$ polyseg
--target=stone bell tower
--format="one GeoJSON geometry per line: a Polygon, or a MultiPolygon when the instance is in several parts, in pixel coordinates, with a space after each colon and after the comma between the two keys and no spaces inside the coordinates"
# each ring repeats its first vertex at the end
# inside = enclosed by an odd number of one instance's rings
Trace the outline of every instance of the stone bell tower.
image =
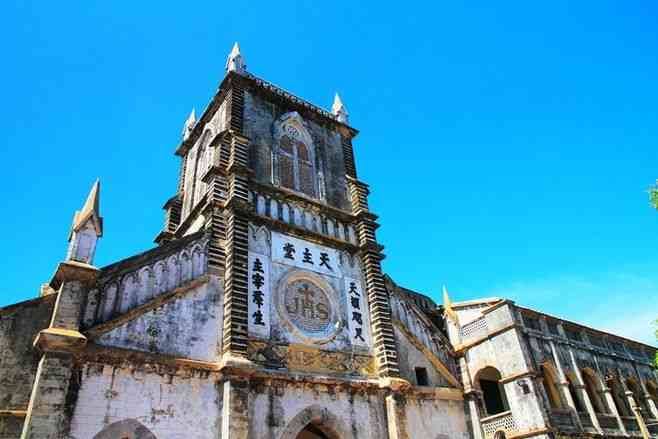
{"type": "MultiPolygon", "coordinates": [[[[389,300],[380,265],[383,247],[376,240],[377,216],[368,210],[368,186],[358,179],[352,143],[358,132],[348,124],[348,112],[337,94],[330,113],[248,72],[237,42],[226,61],[226,74],[213,100],[197,121],[193,112],[185,123],[182,141],[176,152],[182,159],[178,191],[165,205],[166,225],[155,241],[162,244],[204,229],[210,236],[208,252],[209,272],[219,275],[224,280],[222,367],[228,372],[224,397],[229,406],[237,407],[247,398],[243,376],[266,370],[319,373],[352,378],[381,380],[382,386],[395,387],[400,374],[389,300]]],[[[225,425],[247,429],[248,420],[232,416],[225,425]]]]}

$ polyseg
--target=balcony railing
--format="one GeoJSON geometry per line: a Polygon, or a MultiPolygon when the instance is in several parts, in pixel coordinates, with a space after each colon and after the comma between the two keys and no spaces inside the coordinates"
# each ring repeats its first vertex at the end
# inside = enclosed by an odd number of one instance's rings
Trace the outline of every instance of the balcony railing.
{"type": "Polygon", "coordinates": [[[622,419],[624,426],[629,433],[632,432],[639,432],[640,430],[636,418],[632,416],[623,416],[622,419]]]}
{"type": "Polygon", "coordinates": [[[592,428],[593,424],[590,416],[588,412],[578,412],[579,417],[581,423],[584,428],[592,428]]]}
{"type": "Polygon", "coordinates": [[[598,413],[597,416],[601,428],[615,430],[619,429],[619,425],[615,416],[607,414],[602,414],[598,413]]]}
{"type": "Polygon", "coordinates": [[[486,320],[483,316],[477,319],[462,326],[460,331],[461,333],[462,343],[480,338],[486,336],[488,332],[486,320]]]}
{"type": "Polygon", "coordinates": [[[572,416],[570,411],[566,410],[557,410],[553,409],[550,413],[551,422],[555,428],[559,429],[562,428],[571,429],[575,428],[572,416]]]}
{"type": "Polygon", "coordinates": [[[485,439],[493,439],[494,435],[499,431],[503,431],[507,437],[514,435],[519,430],[510,410],[502,413],[494,415],[481,419],[481,424],[484,434],[485,439]]]}

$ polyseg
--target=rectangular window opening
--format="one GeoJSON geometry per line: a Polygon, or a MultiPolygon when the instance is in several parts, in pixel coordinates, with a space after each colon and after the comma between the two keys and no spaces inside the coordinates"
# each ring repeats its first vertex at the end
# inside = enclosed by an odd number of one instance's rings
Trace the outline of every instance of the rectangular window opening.
{"type": "Polygon", "coordinates": [[[416,377],[416,381],[418,386],[428,386],[429,384],[427,369],[423,367],[416,367],[415,370],[416,377]]]}

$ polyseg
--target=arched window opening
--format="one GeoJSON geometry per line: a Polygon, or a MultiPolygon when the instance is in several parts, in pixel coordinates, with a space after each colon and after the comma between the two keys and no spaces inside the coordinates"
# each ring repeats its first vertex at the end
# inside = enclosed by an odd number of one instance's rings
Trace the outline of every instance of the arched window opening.
{"type": "Polygon", "coordinates": [[[617,378],[613,376],[609,376],[611,377],[607,377],[606,382],[607,387],[611,390],[611,394],[613,398],[614,403],[619,415],[624,416],[630,416],[632,415],[623,391],[621,384],[617,378]]]}
{"type": "Polygon", "coordinates": [[[541,366],[542,378],[544,386],[548,397],[549,403],[552,409],[562,409],[562,402],[560,396],[559,391],[556,384],[557,379],[554,371],[552,365],[546,364],[541,366]]]}
{"type": "Polygon", "coordinates": [[[312,197],[317,197],[317,191],[314,148],[312,139],[304,127],[301,119],[297,113],[290,113],[283,116],[275,130],[276,144],[275,149],[276,177],[280,186],[299,192],[312,197]]]}
{"type": "Polygon", "coordinates": [[[581,373],[587,394],[593,406],[595,412],[601,414],[608,413],[607,408],[603,401],[599,392],[599,382],[598,378],[596,374],[592,369],[581,369],[581,373]]]}
{"type": "Polygon", "coordinates": [[[493,435],[494,439],[506,439],[506,435],[504,431],[498,431],[493,435]]]}
{"type": "Polygon", "coordinates": [[[583,403],[582,403],[574,385],[572,377],[568,376],[567,377],[568,385],[568,389],[574,404],[575,409],[579,412],[585,412],[586,410],[583,403]]]}
{"type": "Polygon", "coordinates": [[[640,407],[643,412],[645,417],[651,413],[646,403],[646,401],[643,397],[643,393],[639,384],[634,378],[628,378],[626,381],[628,389],[632,392],[635,403],[638,407],[640,407]]]}
{"type": "Polygon", "coordinates": [[[485,367],[478,375],[478,383],[483,395],[485,408],[487,415],[494,415],[509,410],[509,407],[503,384],[500,382],[501,378],[500,372],[496,369],[492,367],[485,367]]]}
{"type": "Polygon", "coordinates": [[[296,439],[332,439],[317,427],[312,424],[309,424],[300,432],[296,439]]]}

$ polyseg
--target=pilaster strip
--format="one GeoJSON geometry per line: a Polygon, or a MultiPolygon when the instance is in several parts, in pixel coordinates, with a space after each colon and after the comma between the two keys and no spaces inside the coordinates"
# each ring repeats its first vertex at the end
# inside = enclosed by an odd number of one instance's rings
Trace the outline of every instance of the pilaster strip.
{"type": "Polygon", "coordinates": [[[375,353],[377,359],[379,375],[383,377],[399,377],[399,369],[397,349],[391,314],[390,298],[386,289],[381,268],[381,261],[384,257],[381,253],[382,247],[377,242],[375,232],[378,225],[375,221],[376,216],[368,211],[367,196],[369,192],[366,185],[348,176],[348,181],[350,192],[353,213],[358,217],[356,225],[357,237],[361,252],[361,257],[371,318],[371,332],[373,336],[375,353]]]}
{"type": "Polygon", "coordinates": [[[343,135],[341,137],[341,141],[345,166],[345,171],[347,175],[353,178],[357,178],[356,168],[353,150],[351,139],[343,135]]]}
{"type": "MultiPolygon", "coordinates": [[[[247,358],[248,320],[248,218],[244,211],[249,208],[248,177],[250,171],[248,165],[248,139],[242,136],[244,99],[244,91],[239,81],[235,81],[227,95],[229,112],[230,128],[227,139],[228,161],[225,171],[225,183],[219,180],[217,190],[218,196],[217,201],[221,200],[223,190],[227,195],[224,205],[225,233],[220,223],[212,225],[219,235],[226,233],[225,248],[225,287],[224,312],[223,351],[237,357],[247,358]]],[[[225,154],[220,151],[220,165],[225,154]]]]}

